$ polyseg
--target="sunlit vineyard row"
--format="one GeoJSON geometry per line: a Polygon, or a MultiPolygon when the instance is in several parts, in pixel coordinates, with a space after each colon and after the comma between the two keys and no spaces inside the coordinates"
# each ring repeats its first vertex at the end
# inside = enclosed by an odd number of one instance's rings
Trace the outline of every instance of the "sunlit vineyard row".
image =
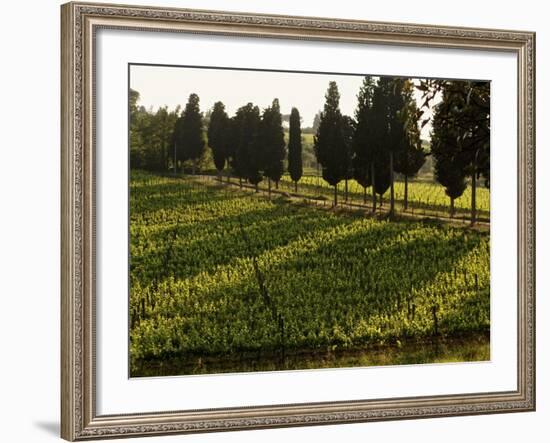
{"type": "MultiPolygon", "coordinates": [[[[448,213],[450,206],[450,199],[445,193],[444,187],[434,182],[423,182],[411,180],[408,185],[408,207],[419,210],[430,210],[448,213]]],[[[332,199],[333,188],[319,176],[308,175],[302,177],[298,183],[298,192],[302,194],[307,193],[318,193],[332,199]]],[[[476,208],[480,217],[489,218],[490,210],[490,192],[488,188],[478,187],[476,191],[476,208]]],[[[455,209],[457,214],[468,214],[471,209],[471,188],[469,184],[463,195],[455,200],[455,209]]],[[[355,202],[362,202],[364,195],[364,188],[353,179],[348,181],[348,193],[355,202]]],[[[404,202],[405,185],[403,181],[395,181],[395,200],[400,204],[404,202]]],[[[294,190],[294,186],[289,175],[285,174],[282,178],[286,189],[294,190]]],[[[345,184],[343,180],[338,186],[340,198],[344,197],[345,184]]],[[[371,188],[367,188],[366,192],[368,201],[370,204],[371,188]]],[[[386,202],[389,200],[389,189],[383,196],[386,202]]]]}
{"type": "MultiPolygon", "coordinates": [[[[450,214],[450,200],[442,186],[432,181],[419,181],[411,180],[408,185],[408,206],[407,213],[421,215],[435,216],[439,218],[448,218],[450,214]]],[[[334,190],[322,177],[315,175],[305,175],[298,181],[297,192],[289,174],[284,174],[277,190],[288,192],[295,195],[316,199],[322,198],[330,204],[334,194],[334,190]]],[[[359,183],[352,179],[348,183],[348,200],[345,200],[345,181],[340,182],[338,186],[339,204],[350,203],[354,205],[363,205],[371,209],[371,188],[364,189],[359,183]]],[[[488,188],[478,187],[476,193],[476,210],[479,221],[490,221],[490,192],[488,188]]],[[[455,218],[469,221],[471,212],[471,187],[468,185],[462,196],[455,200],[455,218]]],[[[395,196],[398,211],[403,211],[405,188],[404,182],[397,180],[395,184],[395,196]]],[[[382,202],[378,201],[377,205],[383,210],[388,210],[390,194],[389,190],[384,193],[382,202]]],[[[259,190],[266,191],[269,183],[265,180],[259,183],[259,190]]],[[[229,179],[235,184],[238,179],[233,177],[229,179]]],[[[271,189],[275,189],[273,183],[271,189]]],[[[243,183],[247,186],[253,185],[243,183]]]]}
{"type": "Polygon", "coordinates": [[[437,222],[388,222],[353,214],[343,214],[292,203],[283,197],[269,199],[230,187],[188,178],[167,178],[133,171],[130,185],[130,273],[131,365],[134,370],[142,361],[201,355],[231,356],[241,352],[294,350],[351,348],[435,336],[452,336],[489,331],[489,237],[486,233],[447,226],[437,222]]]}

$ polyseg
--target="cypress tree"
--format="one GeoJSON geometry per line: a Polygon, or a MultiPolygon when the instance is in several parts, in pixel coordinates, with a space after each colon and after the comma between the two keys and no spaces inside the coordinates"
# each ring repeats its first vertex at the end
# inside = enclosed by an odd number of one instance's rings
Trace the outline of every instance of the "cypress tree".
{"type": "Polygon", "coordinates": [[[407,210],[408,206],[408,180],[416,175],[425,162],[425,153],[422,147],[418,122],[422,114],[418,108],[412,94],[412,82],[406,81],[402,91],[405,103],[399,115],[400,119],[404,126],[405,133],[404,146],[396,154],[394,165],[394,171],[404,176],[404,209],[407,210]]]}
{"type": "Polygon", "coordinates": [[[239,173],[236,156],[237,148],[239,141],[239,135],[240,125],[237,119],[236,115],[228,119],[228,127],[227,134],[228,140],[225,148],[227,161],[229,166],[227,176],[227,182],[230,183],[231,172],[241,180],[241,176],[239,173]]]}
{"type": "Polygon", "coordinates": [[[235,152],[233,160],[234,170],[240,181],[244,179],[255,185],[256,191],[258,191],[258,185],[262,178],[261,169],[262,171],[263,158],[261,150],[260,125],[261,120],[260,115],[259,108],[251,103],[248,104],[238,109],[234,120],[235,152]]]}
{"type": "Polygon", "coordinates": [[[214,164],[218,172],[218,177],[220,181],[222,172],[225,166],[228,155],[228,145],[230,141],[229,130],[229,118],[225,110],[225,105],[221,102],[216,102],[214,105],[213,110],[211,114],[207,132],[209,145],[212,150],[214,164]]]}
{"type": "Polygon", "coordinates": [[[295,186],[295,192],[297,192],[297,185],[303,173],[302,160],[302,147],[301,124],[299,111],[293,107],[291,111],[289,123],[288,161],[288,169],[291,178],[295,186]]]}
{"type": "Polygon", "coordinates": [[[450,87],[453,94],[453,100],[454,106],[450,109],[455,125],[460,128],[462,135],[459,142],[463,158],[467,165],[466,169],[471,181],[471,225],[475,224],[477,220],[476,193],[479,177],[485,177],[485,186],[489,187],[490,179],[490,84],[486,82],[453,81],[450,87]]]}
{"type": "Polygon", "coordinates": [[[390,215],[393,215],[395,211],[395,193],[394,189],[396,165],[396,157],[405,149],[406,141],[406,136],[405,125],[400,116],[406,102],[406,95],[405,88],[406,80],[398,78],[383,78],[382,82],[387,98],[388,140],[387,148],[389,156],[390,188],[390,215]]]}
{"type": "Polygon", "coordinates": [[[174,133],[174,140],[176,147],[177,161],[183,162],[191,159],[193,163],[193,174],[195,174],[198,161],[204,153],[205,148],[205,144],[203,129],[202,116],[199,106],[199,99],[198,95],[193,93],[189,97],[188,101],[182,114],[176,123],[174,133]]]}
{"type": "Polygon", "coordinates": [[[339,101],[340,97],[336,83],[337,82],[331,81],[324,99],[326,99],[323,112],[321,113],[319,127],[314,138],[314,149],[318,163],[322,165],[322,178],[334,187],[334,205],[337,206],[337,185],[346,175],[348,161],[347,157],[349,153],[345,139],[343,119],[339,106],[339,101]]]}
{"type": "Polygon", "coordinates": [[[466,179],[466,164],[467,160],[461,151],[459,141],[461,137],[460,130],[456,126],[449,124],[447,112],[448,108],[446,104],[442,102],[437,107],[433,118],[431,138],[431,152],[434,159],[434,171],[436,180],[445,188],[445,193],[450,199],[450,216],[453,217],[455,212],[454,203],[455,199],[462,195],[467,186],[466,179]]]}
{"type": "Polygon", "coordinates": [[[374,192],[379,195],[380,207],[382,203],[382,196],[388,189],[391,183],[390,160],[390,147],[388,106],[387,102],[389,83],[392,80],[380,78],[374,90],[373,99],[371,133],[373,157],[371,165],[371,173],[374,192]]]}
{"type": "Polygon", "coordinates": [[[348,201],[348,181],[353,178],[353,165],[352,161],[353,153],[353,142],[356,124],[354,120],[350,117],[345,114],[342,118],[342,130],[344,142],[345,150],[345,158],[344,173],[343,177],[345,184],[345,201],[348,201]]]}
{"type": "Polygon", "coordinates": [[[277,189],[284,170],[283,161],[286,155],[285,148],[284,131],[282,125],[282,119],[279,102],[277,98],[272,101],[272,106],[265,109],[263,113],[260,128],[260,145],[255,148],[260,151],[259,154],[261,158],[259,167],[263,170],[264,175],[268,178],[269,193],[271,194],[271,181],[275,181],[277,189]]]}
{"type": "Polygon", "coordinates": [[[312,128],[315,134],[318,131],[320,123],[322,111],[319,111],[315,114],[312,126],[312,128]]]}
{"type": "MultiPolygon", "coordinates": [[[[372,125],[372,116],[373,96],[375,87],[375,83],[372,77],[366,75],[357,97],[358,102],[355,114],[356,122],[356,127],[352,146],[353,154],[352,159],[353,175],[356,181],[363,187],[364,202],[366,205],[366,188],[372,186],[372,181],[371,166],[374,160],[373,151],[373,145],[371,125],[372,125]]],[[[376,194],[374,191],[372,194],[374,200],[373,204],[374,212],[376,205],[376,194]]]]}
{"type": "Polygon", "coordinates": [[[457,137],[453,148],[460,153],[459,167],[464,167],[465,171],[461,171],[460,174],[469,176],[472,184],[471,203],[471,223],[475,224],[477,216],[476,211],[476,191],[478,178],[483,177],[487,188],[490,184],[490,82],[469,81],[427,80],[422,82],[418,89],[424,91],[425,105],[429,103],[438,93],[442,96],[442,100],[437,106],[441,127],[440,131],[455,132],[457,137]]]}

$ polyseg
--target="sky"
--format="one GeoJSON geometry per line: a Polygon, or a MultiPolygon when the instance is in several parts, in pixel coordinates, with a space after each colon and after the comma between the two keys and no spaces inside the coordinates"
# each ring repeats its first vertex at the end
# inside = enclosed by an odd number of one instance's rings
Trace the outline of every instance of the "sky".
{"type": "MultiPolygon", "coordinates": [[[[360,75],[344,75],[309,73],[276,72],[224,69],[133,65],[130,69],[130,87],[141,94],[138,104],[154,111],[162,106],[167,106],[171,111],[179,105],[183,108],[190,94],[195,93],[199,96],[201,112],[211,109],[216,101],[221,101],[225,104],[227,113],[232,116],[238,108],[251,102],[258,106],[261,110],[271,105],[274,98],[278,98],[282,114],[290,114],[291,108],[296,106],[302,118],[302,127],[312,126],[315,114],[323,108],[329,81],[336,81],[340,95],[340,108],[342,113],[354,117],[357,101],[357,96],[364,77],[360,75]]],[[[427,124],[422,130],[422,138],[428,140],[431,125],[427,124]]],[[[420,91],[415,91],[415,97],[420,107],[421,95],[420,91]]],[[[427,109],[425,117],[432,113],[427,109]]]]}

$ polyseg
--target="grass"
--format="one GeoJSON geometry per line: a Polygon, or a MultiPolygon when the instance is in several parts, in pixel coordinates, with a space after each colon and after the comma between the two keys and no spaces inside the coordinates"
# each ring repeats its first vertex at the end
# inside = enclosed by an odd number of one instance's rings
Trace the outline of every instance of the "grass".
{"type": "Polygon", "coordinates": [[[490,360],[490,349],[489,336],[484,333],[470,336],[455,338],[437,338],[423,342],[410,342],[381,346],[348,350],[304,350],[286,355],[283,363],[280,353],[242,353],[231,358],[223,358],[207,356],[188,356],[166,360],[156,360],[140,361],[136,371],[141,376],[159,376],[181,374],[191,374],[195,375],[217,373],[249,372],[262,371],[362,367],[473,362],[484,362],[490,360]]]}

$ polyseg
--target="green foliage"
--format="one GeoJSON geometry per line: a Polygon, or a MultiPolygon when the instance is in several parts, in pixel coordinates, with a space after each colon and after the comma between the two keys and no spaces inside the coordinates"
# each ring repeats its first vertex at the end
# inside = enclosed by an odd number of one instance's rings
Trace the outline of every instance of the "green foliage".
{"type": "Polygon", "coordinates": [[[321,111],[320,111],[315,114],[315,115],[312,126],[312,130],[314,134],[318,131],[320,125],[321,117],[321,111]]]}
{"type": "Polygon", "coordinates": [[[445,149],[456,151],[454,156],[461,156],[460,163],[464,165],[464,175],[483,176],[487,188],[490,184],[490,82],[471,81],[425,80],[420,86],[424,92],[425,102],[427,106],[438,94],[442,100],[437,106],[435,119],[439,119],[438,126],[446,134],[441,135],[436,132],[435,136],[450,140],[449,132],[456,136],[455,141],[445,149]]]}
{"type": "Polygon", "coordinates": [[[466,169],[465,158],[461,156],[457,140],[459,140],[460,136],[457,128],[446,125],[442,114],[436,111],[433,122],[431,152],[434,159],[434,172],[436,180],[445,187],[445,194],[450,197],[452,201],[461,196],[466,188],[466,169]]]}
{"type": "Polygon", "coordinates": [[[389,131],[388,100],[389,91],[392,87],[391,83],[391,79],[382,77],[378,81],[373,96],[371,127],[372,160],[374,172],[373,180],[375,193],[381,195],[385,193],[390,186],[390,161],[389,154],[391,143],[389,131]]]}
{"type": "Polygon", "coordinates": [[[401,124],[401,148],[395,154],[393,165],[394,171],[401,174],[405,180],[405,193],[404,208],[408,207],[408,180],[416,175],[425,163],[426,155],[422,146],[419,123],[422,113],[416,105],[416,101],[413,97],[413,85],[411,81],[407,80],[402,80],[401,95],[403,102],[400,109],[396,113],[398,120],[401,124]]]}
{"type": "MultiPolygon", "coordinates": [[[[432,153],[434,157],[434,170],[436,179],[446,188],[446,194],[451,198],[451,216],[454,212],[454,200],[462,195],[466,187],[466,177],[470,175],[473,186],[479,176],[484,176],[487,188],[490,181],[490,172],[489,161],[490,157],[489,98],[490,86],[488,82],[450,81],[438,81],[433,88],[442,95],[442,100],[437,106],[433,120],[432,139],[432,153]]],[[[477,191],[474,186],[474,193],[471,200],[471,222],[475,222],[477,215],[477,191]]]]}
{"type": "MultiPolygon", "coordinates": [[[[408,180],[418,174],[422,167],[432,169],[436,179],[442,184],[451,200],[451,214],[454,210],[455,200],[461,197],[467,186],[467,177],[472,184],[471,217],[473,224],[477,211],[477,178],[484,177],[487,189],[490,183],[490,86],[488,82],[436,80],[425,80],[415,87],[424,92],[426,107],[439,94],[443,99],[437,106],[433,121],[431,152],[424,151],[420,137],[421,128],[430,121],[422,118],[423,112],[417,106],[413,94],[413,82],[409,79],[366,76],[359,92],[355,119],[342,115],[339,106],[340,96],[335,82],[329,82],[324,108],[315,118],[316,135],[307,134],[299,127],[289,114],[289,169],[296,182],[303,175],[303,168],[321,168],[322,178],[334,188],[334,201],[337,205],[339,183],[345,179],[347,201],[349,182],[352,178],[362,186],[365,201],[368,187],[372,187],[373,209],[376,210],[376,193],[381,197],[390,189],[390,213],[394,210],[395,194],[394,171],[405,179],[404,208],[408,207],[408,180]]],[[[228,161],[234,174],[257,186],[266,176],[278,184],[284,174],[285,138],[278,99],[260,115],[258,107],[251,103],[240,108],[232,119],[228,117],[223,104],[219,101],[203,118],[199,108],[199,97],[192,93],[184,111],[179,117],[179,108],[172,112],[162,107],[155,113],[138,106],[139,92],[131,90],[129,99],[130,115],[130,162],[132,168],[153,171],[167,171],[171,167],[195,170],[199,167],[209,169],[212,161],[220,174],[228,161]],[[205,134],[212,150],[205,151],[205,134]],[[207,135],[202,128],[207,125],[207,135]]]]}
{"type": "Polygon", "coordinates": [[[352,118],[346,115],[343,115],[341,124],[342,126],[342,135],[343,137],[345,154],[344,159],[345,158],[343,179],[348,180],[353,177],[353,166],[352,162],[353,152],[353,139],[354,141],[356,123],[352,118]]]}
{"type": "Polygon", "coordinates": [[[232,356],[245,351],[268,351],[278,349],[280,344],[277,324],[261,297],[252,257],[265,277],[265,285],[279,312],[284,315],[287,349],[330,349],[389,343],[408,338],[420,339],[434,335],[434,311],[437,318],[437,335],[450,336],[489,330],[489,238],[487,234],[433,224],[405,222],[391,223],[297,206],[283,201],[259,199],[232,189],[216,187],[190,179],[170,179],[133,171],[130,192],[130,277],[131,361],[169,358],[173,356],[200,355],[232,356]]]}
{"type": "Polygon", "coordinates": [[[174,125],[179,113],[179,107],[174,111],[170,111],[165,107],[159,108],[156,113],[146,111],[145,108],[138,106],[139,96],[139,92],[130,89],[130,163],[132,168],[143,169],[151,171],[166,171],[169,167],[169,161],[172,143],[174,125]]]}
{"type": "Polygon", "coordinates": [[[216,102],[210,115],[207,134],[208,136],[208,144],[212,150],[213,160],[217,170],[221,172],[224,168],[228,154],[228,144],[230,140],[229,132],[230,128],[229,118],[225,110],[225,105],[221,102],[216,102]]]}
{"type": "Polygon", "coordinates": [[[406,177],[411,178],[416,175],[425,162],[425,158],[426,154],[423,149],[420,134],[419,120],[422,114],[418,108],[412,94],[413,86],[409,80],[404,80],[401,88],[403,101],[401,108],[397,111],[396,115],[402,126],[400,138],[401,137],[402,148],[398,150],[395,157],[394,170],[406,177]]]}
{"type": "Polygon", "coordinates": [[[373,125],[374,124],[372,111],[375,86],[375,80],[370,76],[366,76],[364,79],[358,95],[358,102],[355,115],[356,123],[357,121],[355,135],[353,142],[353,171],[355,180],[365,188],[372,185],[371,172],[371,165],[374,159],[374,143],[372,135],[373,125]]]}
{"type": "Polygon", "coordinates": [[[244,175],[238,166],[237,161],[237,149],[239,145],[240,137],[240,128],[241,124],[236,115],[229,119],[228,126],[227,137],[226,152],[226,156],[227,162],[233,174],[243,179],[244,175]]]}
{"type": "Polygon", "coordinates": [[[278,99],[274,99],[271,107],[266,108],[263,113],[260,125],[260,143],[258,147],[261,151],[262,159],[262,168],[265,176],[278,183],[283,175],[284,169],[283,161],[286,155],[285,146],[284,131],[282,125],[282,120],[279,103],[278,99]]]}
{"type": "Polygon", "coordinates": [[[177,162],[184,162],[190,159],[195,165],[203,155],[206,144],[204,137],[202,114],[199,107],[199,97],[195,94],[190,94],[188,101],[181,116],[176,122],[174,133],[174,142],[176,146],[176,158],[177,162]]]}
{"type": "Polygon", "coordinates": [[[262,172],[263,159],[261,146],[260,127],[261,120],[259,108],[251,103],[248,104],[238,109],[234,118],[234,127],[233,127],[236,146],[235,153],[232,164],[236,175],[241,178],[246,179],[253,184],[258,184],[262,179],[262,172]]]}
{"type": "Polygon", "coordinates": [[[301,126],[300,115],[298,109],[292,108],[289,120],[289,130],[288,153],[288,169],[291,179],[295,182],[299,181],[303,174],[302,161],[302,143],[301,126]]]}
{"type": "Polygon", "coordinates": [[[381,76],[376,83],[371,76],[366,76],[358,95],[358,103],[356,111],[356,131],[353,141],[353,177],[365,188],[374,185],[375,192],[382,196],[391,185],[392,192],[390,195],[392,211],[394,199],[393,171],[403,174],[406,178],[414,176],[423,165],[425,155],[422,149],[418,124],[421,113],[417,108],[412,93],[412,84],[409,80],[381,76]]]}
{"type": "MultiPolygon", "coordinates": [[[[350,162],[350,153],[349,134],[351,131],[351,125],[349,120],[344,120],[339,107],[340,96],[338,90],[336,82],[331,81],[325,96],[326,101],[320,119],[319,127],[314,141],[314,145],[317,161],[321,164],[323,177],[330,185],[335,186],[342,180],[349,176],[350,162]]],[[[335,192],[335,204],[337,203],[335,192]]]]}

